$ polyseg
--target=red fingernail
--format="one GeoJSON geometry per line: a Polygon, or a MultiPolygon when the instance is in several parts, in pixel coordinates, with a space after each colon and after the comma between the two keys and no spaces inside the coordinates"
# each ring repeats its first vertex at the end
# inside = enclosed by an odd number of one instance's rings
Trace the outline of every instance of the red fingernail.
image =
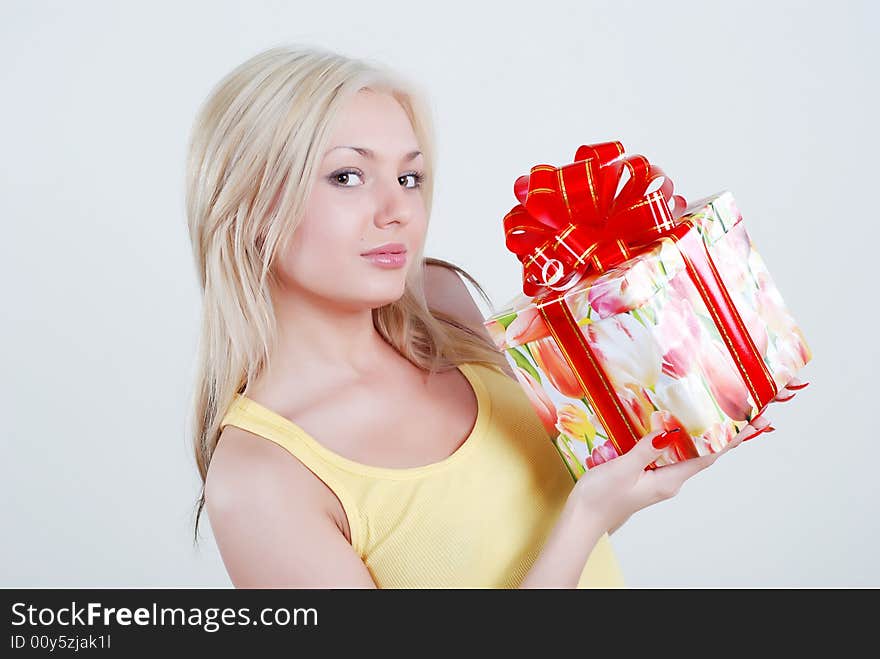
{"type": "Polygon", "coordinates": [[[772,425],[768,425],[749,436],[744,438],[742,441],[744,442],[749,440],[764,432],[770,432],[776,429],[771,426],[772,425]]]}
{"type": "Polygon", "coordinates": [[[659,434],[652,441],[653,447],[658,450],[665,448],[672,442],[674,433],[680,432],[682,429],[672,429],[659,434]]]}
{"type": "Polygon", "coordinates": [[[807,386],[811,382],[805,382],[798,385],[793,385],[789,384],[785,387],[789,389],[799,390],[807,386]]]}
{"type": "Polygon", "coordinates": [[[785,398],[777,398],[778,402],[786,402],[790,400],[796,396],[796,393],[792,393],[791,395],[785,398]]]}

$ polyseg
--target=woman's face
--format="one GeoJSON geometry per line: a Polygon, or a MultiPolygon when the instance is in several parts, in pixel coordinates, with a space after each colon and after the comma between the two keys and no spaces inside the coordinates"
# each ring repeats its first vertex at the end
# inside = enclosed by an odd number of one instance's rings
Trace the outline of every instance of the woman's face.
{"type": "Polygon", "coordinates": [[[406,113],[392,96],[363,89],[340,111],[331,136],[328,149],[320,160],[318,175],[306,205],[305,213],[276,269],[276,276],[284,288],[326,300],[350,310],[379,307],[399,299],[403,295],[407,272],[414,267],[413,258],[421,250],[426,228],[426,210],[419,185],[424,163],[416,138],[406,113]],[[403,266],[391,267],[381,265],[381,259],[369,259],[362,254],[388,243],[401,243],[406,251],[403,266]]]}

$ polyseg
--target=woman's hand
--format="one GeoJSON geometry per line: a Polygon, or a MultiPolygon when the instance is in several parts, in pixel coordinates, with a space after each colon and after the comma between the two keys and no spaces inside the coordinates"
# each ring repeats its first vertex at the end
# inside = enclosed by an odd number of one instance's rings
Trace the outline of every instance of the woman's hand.
{"type": "Polygon", "coordinates": [[[797,391],[806,387],[810,382],[803,382],[799,377],[793,377],[782,390],[779,391],[772,402],[786,402],[791,400],[795,396],[797,391]]]}
{"type": "Polygon", "coordinates": [[[587,470],[575,484],[571,494],[577,501],[577,505],[603,529],[611,533],[618,528],[635,512],[650,505],[674,497],[687,479],[709,466],[723,454],[771,427],[768,421],[760,414],[743,428],[721,451],[650,470],[645,469],[659,457],[674,439],[677,431],[654,431],[641,438],[634,447],[623,455],[587,470]]]}
{"type": "MultiPolygon", "coordinates": [[[[627,453],[590,469],[579,478],[571,493],[584,513],[592,517],[607,533],[613,533],[635,512],[654,503],[673,497],[687,479],[709,466],[724,453],[764,432],[772,432],[774,428],[762,413],[755,417],[719,452],[649,470],[645,468],[659,457],[674,438],[674,431],[655,431],[647,434],[627,453]]],[[[772,402],[786,402],[794,398],[796,392],[810,384],[795,377],[775,396],[772,402]]]]}

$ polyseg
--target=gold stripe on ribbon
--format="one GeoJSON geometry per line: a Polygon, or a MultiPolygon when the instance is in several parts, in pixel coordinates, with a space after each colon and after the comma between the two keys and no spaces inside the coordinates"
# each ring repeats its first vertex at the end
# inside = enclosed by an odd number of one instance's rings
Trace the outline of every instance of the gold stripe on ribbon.
{"type": "Polygon", "coordinates": [[[562,169],[557,169],[557,175],[559,187],[561,191],[564,203],[570,220],[572,220],[573,216],[572,211],[570,207],[568,198],[562,173],[562,169]]]}
{"type": "MultiPolygon", "coordinates": [[[[634,437],[640,436],[635,430],[629,417],[621,407],[616,393],[609,383],[604,371],[597,363],[588,344],[586,344],[581,328],[575,323],[563,298],[552,303],[562,305],[560,309],[566,321],[573,330],[578,340],[581,351],[589,360],[593,369],[597,373],[604,388],[615,406],[617,412],[634,437]]],[[[623,451],[615,439],[610,429],[612,425],[603,417],[601,409],[596,403],[583,380],[575,362],[556,332],[552,322],[548,317],[542,306],[541,311],[545,323],[550,330],[557,344],[586,396],[590,401],[592,408],[599,418],[618,454],[623,456],[623,451]]]]}
{"type": "MultiPolygon", "coordinates": [[[[760,397],[755,386],[750,377],[747,369],[741,360],[734,343],[727,331],[724,323],[720,318],[711,300],[711,296],[705,288],[699,275],[699,271],[687,254],[687,250],[679,248],[679,252],[689,265],[691,271],[698,275],[690,278],[701,290],[703,300],[705,305],[712,315],[716,326],[720,329],[724,336],[728,351],[735,358],[746,381],[750,392],[756,405],[760,405],[760,397]]],[[[682,239],[674,234],[670,236],[677,244],[682,239]]],[[[763,363],[763,359],[759,359],[766,373],[766,367],[763,363]]],[[[700,237],[701,247],[706,248],[700,237]]],[[[751,340],[749,333],[745,332],[746,336],[751,340]]],[[[711,256],[708,260],[711,265],[711,256]]]]}

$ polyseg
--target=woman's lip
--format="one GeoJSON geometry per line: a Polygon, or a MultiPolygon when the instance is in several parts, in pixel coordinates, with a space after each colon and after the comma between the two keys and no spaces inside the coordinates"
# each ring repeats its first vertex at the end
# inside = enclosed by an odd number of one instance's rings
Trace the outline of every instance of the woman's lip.
{"type": "Polygon", "coordinates": [[[403,267],[407,261],[407,257],[405,252],[392,253],[386,252],[382,253],[370,253],[362,255],[375,266],[386,268],[396,268],[403,267]]]}
{"type": "Polygon", "coordinates": [[[405,244],[398,242],[389,241],[388,243],[382,244],[371,250],[361,254],[365,256],[372,254],[381,254],[406,253],[407,249],[405,244]]]}

